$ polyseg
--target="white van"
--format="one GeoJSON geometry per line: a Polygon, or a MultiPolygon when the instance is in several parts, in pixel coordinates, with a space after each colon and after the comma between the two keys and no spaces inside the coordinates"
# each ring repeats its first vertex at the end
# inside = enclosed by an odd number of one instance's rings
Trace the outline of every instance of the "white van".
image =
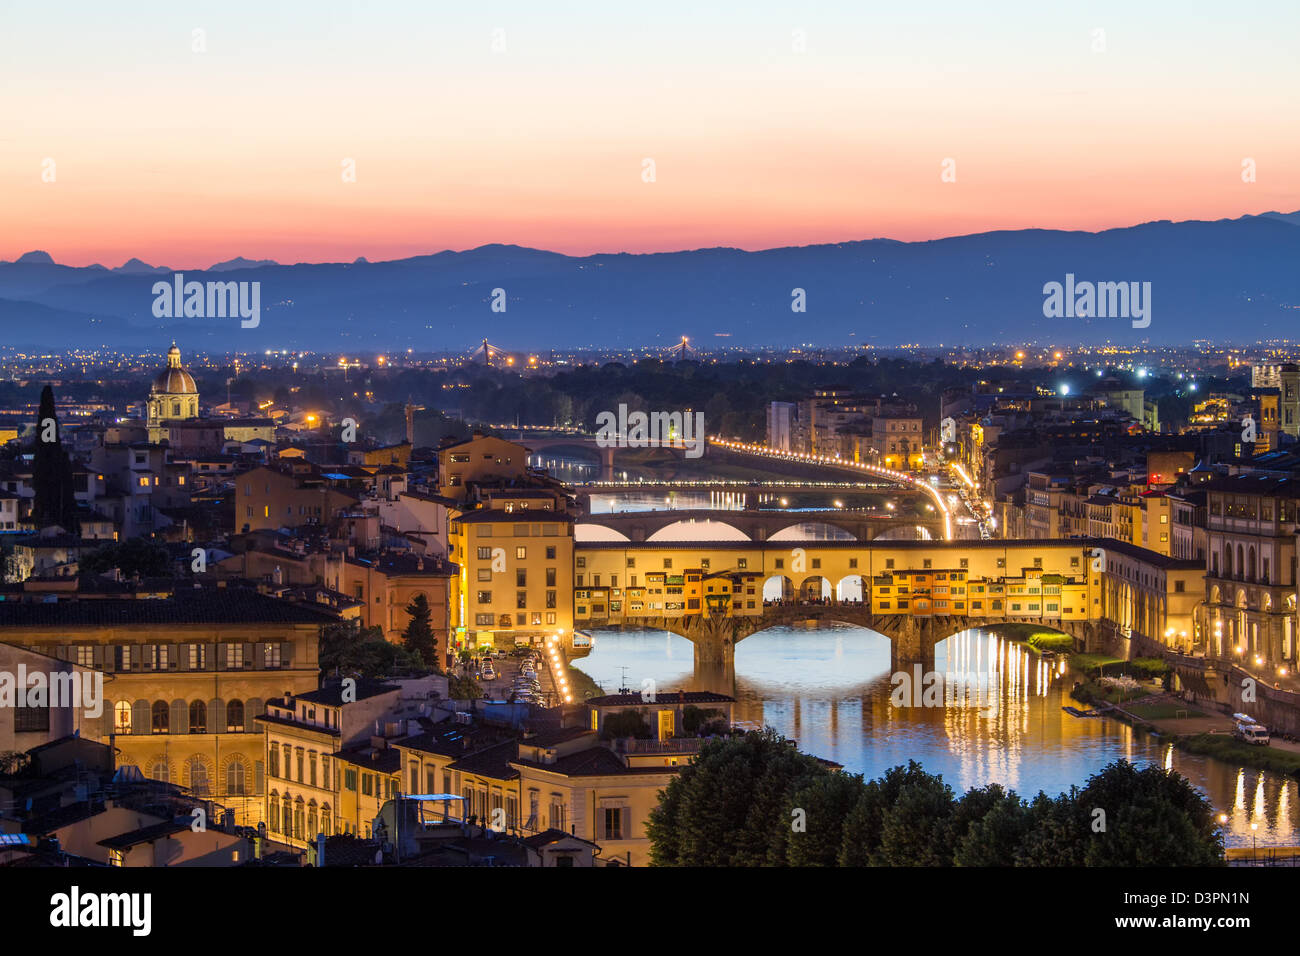
{"type": "Polygon", "coordinates": [[[1234,730],[1234,735],[1248,744],[1270,746],[1270,736],[1267,728],[1258,724],[1237,723],[1234,730]]]}

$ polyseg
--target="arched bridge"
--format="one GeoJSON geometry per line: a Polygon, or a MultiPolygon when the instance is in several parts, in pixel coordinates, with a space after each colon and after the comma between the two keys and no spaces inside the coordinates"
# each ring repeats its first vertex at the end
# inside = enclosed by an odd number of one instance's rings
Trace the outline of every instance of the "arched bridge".
{"type": "MultiPolygon", "coordinates": [[[[901,614],[874,613],[869,605],[851,602],[773,602],[765,604],[761,614],[729,615],[719,612],[667,617],[623,617],[622,626],[669,631],[693,642],[696,665],[733,665],[736,644],[748,636],[771,628],[812,622],[843,623],[867,628],[888,637],[891,642],[891,668],[896,671],[920,662],[927,670],[933,669],[936,644],[956,634],[974,627],[986,628],[1015,623],[1027,623],[1060,631],[1087,645],[1089,639],[1095,637],[1096,622],[1020,617],[974,617],[957,615],[924,617],[901,614]]],[[[592,621],[586,626],[599,628],[602,622],[592,621]]]]}
{"type": "Polygon", "coordinates": [[[681,522],[717,522],[731,526],[752,541],[764,541],[783,530],[809,524],[822,524],[842,530],[857,541],[870,541],[888,532],[909,539],[943,539],[945,530],[942,518],[893,517],[876,513],[829,509],[822,511],[732,510],[712,509],[690,510],[683,509],[586,515],[579,520],[578,525],[594,525],[616,531],[632,542],[643,542],[662,529],[681,522]],[[924,529],[926,534],[920,534],[918,529],[924,529]]]}

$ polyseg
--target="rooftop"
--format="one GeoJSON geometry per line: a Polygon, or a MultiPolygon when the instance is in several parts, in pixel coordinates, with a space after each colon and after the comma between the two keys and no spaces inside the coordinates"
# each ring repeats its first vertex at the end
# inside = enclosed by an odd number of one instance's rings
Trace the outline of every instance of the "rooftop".
{"type": "Polygon", "coordinates": [[[334,615],[302,605],[277,600],[249,588],[179,588],[167,598],[130,599],[78,595],[52,602],[19,600],[11,595],[0,595],[0,628],[125,627],[136,625],[248,624],[295,624],[322,625],[338,620],[334,615]]]}

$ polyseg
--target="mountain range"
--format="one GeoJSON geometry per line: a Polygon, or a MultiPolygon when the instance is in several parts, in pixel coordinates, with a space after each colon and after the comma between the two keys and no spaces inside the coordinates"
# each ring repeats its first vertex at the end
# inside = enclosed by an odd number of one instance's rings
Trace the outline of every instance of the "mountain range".
{"type": "Polygon", "coordinates": [[[186,281],[259,282],[261,315],[257,328],[242,328],[238,318],[155,318],[153,285],[174,272],[133,258],[118,268],[63,266],[42,251],[0,264],[0,329],[7,344],[22,346],[148,346],[175,339],[187,348],[217,351],[292,347],[326,351],[470,349],[485,337],[507,349],[670,345],[686,334],[697,346],[988,345],[1029,342],[1072,344],[1178,344],[1200,339],[1234,343],[1295,336],[1300,318],[1300,213],[1269,213],[1219,221],[1154,222],[1096,232],[1035,229],[1000,231],[918,242],[877,239],[752,251],[716,248],[664,253],[575,256],[500,244],[381,262],[284,264],[239,258],[184,273],[186,281]],[[1151,282],[1150,326],[1135,329],[1127,318],[1045,318],[1043,285],[1064,282],[1068,273],[1078,282],[1151,282]],[[792,311],[802,289],[805,312],[792,311]]]}

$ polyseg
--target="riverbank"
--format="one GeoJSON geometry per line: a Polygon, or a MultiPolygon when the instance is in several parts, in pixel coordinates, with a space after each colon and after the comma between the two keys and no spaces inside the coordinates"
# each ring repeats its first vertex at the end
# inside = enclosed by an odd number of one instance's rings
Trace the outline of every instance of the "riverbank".
{"type": "Polygon", "coordinates": [[[593,697],[605,696],[605,692],[593,678],[570,662],[568,666],[568,673],[575,701],[583,701],[593,697]]]}
{"type": "Polygon", "coordinates": [[[1226,716],[1207,712],[1166,694],[1146,694],[1119,701],[1107,701],[1093,690],[1097,685],[1089,682],[1075,688],[1070,696],[1083,703],[1093,704],[1096,711],[1130,725],[1135,731],[1167,741],[1181,752],[1215,759],[1226,763],[1268,771],[1292,777],[1300,777],[1300,751],[1248,744],[1231,736],[1232,720],[1226,716]]]}

